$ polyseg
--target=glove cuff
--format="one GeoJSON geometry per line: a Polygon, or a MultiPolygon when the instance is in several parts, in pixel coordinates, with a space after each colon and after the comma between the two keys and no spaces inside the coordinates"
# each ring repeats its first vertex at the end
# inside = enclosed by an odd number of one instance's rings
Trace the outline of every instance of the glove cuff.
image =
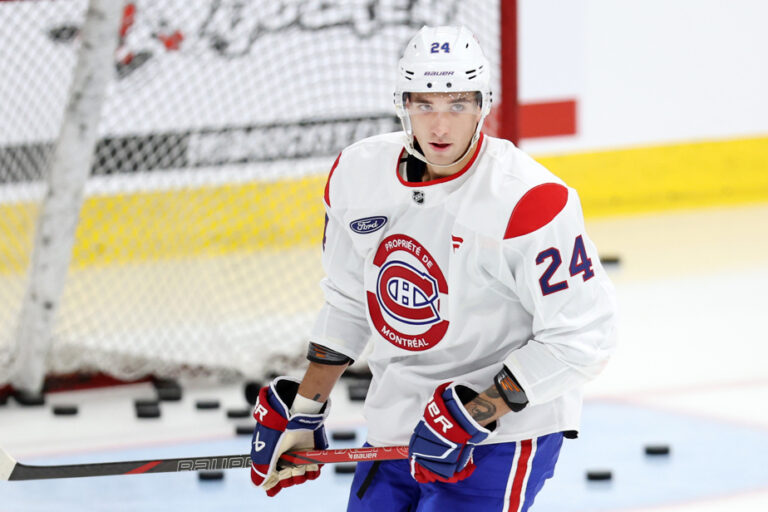
{"type": "MultiPolygon", "coordinates": [[[[468,442],[472,444],[479,444],[494,435],[494,429],[481,426],[464,407],[464,403],[467,403],[479,394],[472,390],[467,385],[451,383],[445,390],[443,395],[446,405],[451,413],[459,424],[471,437],[468,442]]],[[[491,425],[495,425],[494,421],[491,425]]]]}
{"type": "MultiPolygon", "coordinates": [[[[319,423],[326,419],[330,411],[331,402],[330,398],[326,401],[318,412],[310,414],[290,411],[296,399],[301,380],[292,377],[282,376],[276,378],[269,384],[268,388],[272,390],[269,397],[269,403],[271,407],[279,412],[282,416],[286,418],[292,423],[299,417],[306,418],[299,423],[308,424],[314,420],[319,418],[319,423]]],[[[261,390],[266,394],[267,386],[261,390]]],[[[261,393],[259,399],[262,400],[261,393]]]]}

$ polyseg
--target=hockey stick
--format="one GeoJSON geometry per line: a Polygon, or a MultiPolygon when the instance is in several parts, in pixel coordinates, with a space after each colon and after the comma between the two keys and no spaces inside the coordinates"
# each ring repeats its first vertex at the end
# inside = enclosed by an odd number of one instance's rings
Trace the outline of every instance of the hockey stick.
{"type": "MultiPolygon", "coordinates": [[[[241,468],[250,468],[251,461],[249,454],[239,455],[177,458],[137,461],[110,462],[83,464],[49,465],[42,466],[21,464],[0,448],[0,480],[29,480],[139,474],[205,470],[215,470],[241,468]]],[[[408,457],[408,446],[398,446],[396,447],[372,447],[309,451],[287,452],[281,456],[281,461],[294,465],[404,459],[408,457]]]]}

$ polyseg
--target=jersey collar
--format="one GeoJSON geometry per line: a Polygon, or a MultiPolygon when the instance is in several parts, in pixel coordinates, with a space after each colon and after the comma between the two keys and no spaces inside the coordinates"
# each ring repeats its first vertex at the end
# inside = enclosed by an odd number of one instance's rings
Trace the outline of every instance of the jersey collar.
{"type": "Polygon", "coordinates": [[[420,188],[445,183],[459,178],[465,174],[472,166],[480,153],[484,140],[484,135],[481,131],[475,150],[470,159],[460,171],[452,175],[432,180],[420,182],[409,182],[402,178],[400,171],[400,167],[405,149],[404,147],[399,154],[395,170],[396,171],[396,175],[401,184],[407,187],[416,187],[420,188]]]}

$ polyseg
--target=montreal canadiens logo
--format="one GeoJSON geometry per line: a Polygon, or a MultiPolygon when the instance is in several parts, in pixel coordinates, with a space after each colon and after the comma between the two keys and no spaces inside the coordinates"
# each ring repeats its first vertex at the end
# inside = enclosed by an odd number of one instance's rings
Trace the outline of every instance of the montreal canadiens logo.
{"type": "Polygon", "coordinates": [[[379,274],[377,290],[377,298],[384,311],[394,318],[402,322],[410,324],[430,324],[438,322],[440,318],[437,307],[438,295],[437,281],[428,274],[419,271],[407,263],[399,261],[390,261],[383,266],[379,274]]]}
{"type": "Polygon", "coordinates": [[[441,312],[441,304],[447,301],[447,283],[441,270],[432,256],[421,244],[414,239],[405,235],[392,235],[381,241],[373,263],[379,270],[374,289],[367,292],[368,307],[371,319],[378,333],[394,345],[406,350],[421,351],[435,346],[443,337],[448,327],[449,322],[441,312]]]}

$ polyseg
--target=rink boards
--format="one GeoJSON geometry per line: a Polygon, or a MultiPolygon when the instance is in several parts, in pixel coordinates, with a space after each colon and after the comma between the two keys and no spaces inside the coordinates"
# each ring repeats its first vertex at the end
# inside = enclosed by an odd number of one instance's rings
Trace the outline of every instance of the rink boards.
{"type": "MultiPolygon", "coordinates": [[[[72,268],[118,263],[137,262],[270,249],[317,246],[321,241],[324,213],[322,198],[327,169],[334,157],[314,158],[307,170],[298,170],[302,163],[284,164],[275,172],[261,172],[258,165],[201,170],[101,177],[89,184],[76,235],[72,268]]],[[[587,219],[657,211],[760,202],[768,199],[768,137],[725,141],[692,143],[540,157],[536,158],[579,192],[587,219]]],[[[0,186],[0,230],[7,235],[0,238],[0,273],[16,273],[27,269],[39,199],[44,191],[42,185],[16,184],[0,186]]]]}

